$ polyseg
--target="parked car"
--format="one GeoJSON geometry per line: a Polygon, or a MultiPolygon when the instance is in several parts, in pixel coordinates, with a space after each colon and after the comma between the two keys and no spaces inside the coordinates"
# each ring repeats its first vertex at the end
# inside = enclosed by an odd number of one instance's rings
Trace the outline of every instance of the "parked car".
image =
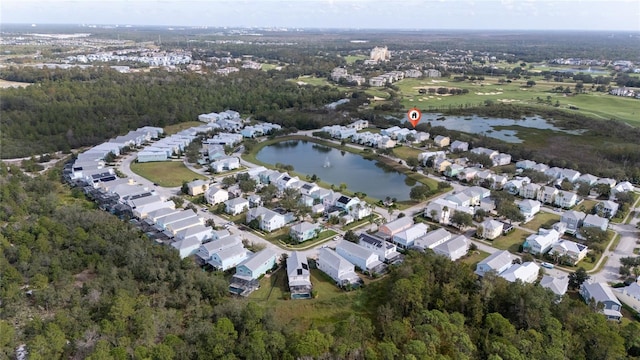
{"type": "Polygon", "coordinates": [[[553,269],[554,267],[554,265],[550,263],[546,262],[543,262],[542,261],[541,266],[549,269],[553,269]]]}

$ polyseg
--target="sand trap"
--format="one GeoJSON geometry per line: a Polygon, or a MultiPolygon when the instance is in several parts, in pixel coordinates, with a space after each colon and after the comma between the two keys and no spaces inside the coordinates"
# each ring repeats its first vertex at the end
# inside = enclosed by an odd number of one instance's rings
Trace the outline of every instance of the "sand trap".
{"type": "Polygon", "coordinates": [[[520,102],[520,100],[514,99],[498,99],[497,101],[504,103],[520,102]]]}
{"type": "Polygon", "coordinates": [[[21,82],[17,82],[4,80],[0,79],[0,88],[15,88],[26,87],[30,85],[31,85],[31,83],[21,82]]]}
{"type": "Polygon", "coordinates": [[[499,95],[503,93],[501,92],[484,92],[486,93],[481,92],[477,92],[474,94],[479,95],[499,95]]]}
{"type": "Polygon", "coordinates": [[[382,101],[386,100],[385,98],[374,96],[373,100],[376,101],[382,101]]]}

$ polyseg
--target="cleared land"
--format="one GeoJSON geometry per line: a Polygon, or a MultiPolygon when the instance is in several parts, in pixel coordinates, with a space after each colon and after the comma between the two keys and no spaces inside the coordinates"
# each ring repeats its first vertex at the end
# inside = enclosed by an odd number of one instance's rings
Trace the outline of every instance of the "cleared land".
{"type": "Polygon", "coordinates": [[[306,329],[312,324],[318,326],[331,324],[343,319],[354,311],[350,308],[359,301],[359,291],[346,292],[338,288],[333,281],[317,269],[311,269],[311,280],[314,290],[317,294],[317,298],[305,300],[290,300],[287,287],[286,270],[281,268],[269,276],[260,280],[261,288],[250,295],[249,300],[254,302],[267,309],[274,315],[278,323],[289,324],[294,329],[306,329]]]}
{"type": "Polygon", "coordinates": [[[517,253],[519,250],[519,246],[523,244],[526,238],[531,234],[521,229],[516,229],[505,236],[501,236],[497,238],[492,241],[492,245],[496,248],[503,250],[507,250],[513,253],[517,253]]]}
{"type": "Polygon", "coordinates": [[[474,250],[472,254],[467,257],[466,257],[461,260],[460,261],[467,264],[472,268],[476,268],[475,267],[478,263],[486,258],[490,255],[489,253],[481,250],[474,250]]]}
{"type": "Polygon", "coordinates": [[[195,179],[206,179],[206,177],[196,173],[186,168],[182,161],[171,161],[169,162],[160,162],[138,163],[135,162],[131,164],[131,170],[137,174],[163,187],[177,187],[182,186],[183,182],[187,181],[191,181],[195,179]]]}
{"type": "Polygon", "coordinates": [[[26,87],[30,85],[32,85],[32,83],[18,82],[4,80],[0,79],[0,88],[13,88],[26,87]]]}
{"type": "Polygon", "coordinates": [[[204,124],[204,123],[197,121],[187,121],[189,122],[185,122],[167,126],[164,129],[166,135],[171,135],[183,130],[193,127],[199,126],[204,124]]]}
{"type": "Polygon", "coordinates": [[[560,221],[560,215],[555,214],[542,211],[535,215],[533,219],[522,226],[526,228],[537,232],[539,228],[551,228],[552,225],[560,221]]]}
{"type": "Polygon", "coordinates": [[[345,57],[345,62],[346,60],[347,64],[352,64],[356,62],[358,60],[364,60],[369,58],[368,56],[364,55],[349,55],[345,57]]]}

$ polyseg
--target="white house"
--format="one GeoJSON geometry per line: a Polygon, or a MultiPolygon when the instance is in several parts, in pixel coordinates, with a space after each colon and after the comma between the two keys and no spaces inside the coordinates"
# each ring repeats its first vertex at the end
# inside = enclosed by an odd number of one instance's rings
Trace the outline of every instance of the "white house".
{"type": "Polygon", "coordinates": [[[568,240],[561,239],[555,244],[554,244],[549,253],[559,256],[567,256],[570,260],[573,265],[577,264],[580,261],[586,256],[589,248],[585,245],[568,240]]]}
{"type": "Polygon", "coordinates": [[[355,272],[354,265],[345,259],[335,251],[325,247],[324,247],[319,250],[317,263],[318,269],[322,271],[332,278],[340,286],[353,285],[358,284],[361,280],[355,272]]]}
{"type": "Polygon", "coordinates": [[[397,258],[400,254],[397,250],[396,245],[365,233],[359,235],[359,240],[358,244],[372,251],[378,255],[378,259],[383,262],[387,263],[392,261],[397,258]]]}
{"type": "Polygon", "coordinates": [[[500,274],[499,276],[505,279],[510,282],[515,282],[519,280],[525,283],[532,283],[536,281],[538,277],[540,268],[536,263],[532,262],[527,262],[520,264],[516,264],[512,266],[500,274]]]}
{"type": "Polygon", "coordinates": [[[618,210],[619,206],[616,202],[608,200],[604,201],[602,201],[597,204],[596,204],[595,208],[598,214],[599,215],[603,217],[608,218],[610,219],[616,215],[618,210]]]}
{"type": "Polygon", "coordinates": [[[400,232],[410,228],[415,224],[411,216],[407,216],[405,217],[399,218],[395,220],[380,226],[379,232],[384,234],[387,237],[391,237],[400,232]]]}
{"type": "Polygon", "coordinates": [[[340,240],[336,246],[336,252],[341,256],[359,268],[364,271],[375,272],[382,263],[379,259],[378,255],[372,251],[362,246],[345,240],[340,240]]]}
{"type": "Polygon", "coordinates": [[[487,219],[481,223],[482,229],[482,237],[488,239],[492,240],[500,236],[503,230],[504,224],[501,222],[491,219],[487,219]]]}
{"type": "Polygon", "coordinates": [[[606,231],[608,227],[609,220],[607,218],[603,218],[596,215],[590,214],[588,214],[584,219],[582,225],[584,227],[594,227],[598,228],[603,231],[606,231]]]}
{"type": "Polygon", "coordinates": [[[211,257],[207,262],[211,266],[218,270],[225,271],[237,266],[239,264],[246,260],[251,256],[251,252],[244,248],[242,244],[236,244],[217,251],[213,253],[211,257]]]}
{"type": "Polygon", "coordinates": [[[229,199],[229,195],[227,191],[218,187],[209,187],[205,192],[204,196],[207,203],[214,205],[227,201],[229,199]]]}
{"type": "Polygon", "coordinates": [[[220,172],[237,169],[240,167],[240,161],[237,157],[225,156],[226,157],[221,157],[217,159],[210,164],[212,171],[217,173],[220,172]]]}
{"type": "Polygon", "coordinates": [[[567,224],[565,232],[571,234],[575,234],[580,226],[581,227],[586,216],[585,213],[578,211],[573,210],[564,212],[561,216],[561,221],[567,224]]]}
{"type": "Polygon", "coordinates": [[[540,255],[544,254],[551,249],[554,244],[558,241],[561,235],[559,232],[554,229],[549,230],[541,228],[537,234],[532,234],[527,237],[523,245],[523,250],[533,254],[537,254],[540,255]]]}
{"type": "Polygon", "coordinates": [[[246,222],[248,223],[255,219],[258,219],[260,229],[269,232],[274,231],[283,227],[286,223],[285,216],[273,211],[263,207],[256,207],[258,208],[253,208],[248,211],[246,217],[246,222]]]}
{"type": "Polygon", "coordinates": [[[299,242],[303,242],[307,240],[311,239],[317,236],[321,229],[320,224],[314,223],[313,224],[305,221],[303,221],[295,225],[291,226],[289,233],[291,237],[299,242]]]}
{"type": "Polygon", "coordinates": [[[301,253],[297,251],[293,251],[286,261],[288,280],[288,284],[292,299],[307,299],[311,297],[312,284],[310,278],[310,273],[308,263],[306,257],[301,253]]]}
{"type": "Polygon", "coordinates": [[[468,151],[469,145],[469,144],[470,143],[466,142],[456,140],[452,142],[450,146],[450,151],[453,152],[464,152],[468,151]]]}
{"type": "Polygon", "coordinates": [[[440,228],[430,232],[425,235],[420,237],[416,239],[414,243],[414,247],[422,250],[435,248],[435,247],[444,243],[451,239],[453,235],[444,228],[440,228]]]}
{"type": "Polygon", "coordinates": [[[541,186],[537,184],[533,183],[527,183],[522,185],[519,195],[522,197],[526,199],[536,199],[538,198],[538,194],[540,191],[541,186]]]}
{"type": "Polygon", "coordinates": [[[554,203],[555,198],[558,193],[559,190],[552,186],[543,186],[538,192],[537,196],[537,200],[543,203],[550,204],[554,203]]]}
{"type": "Polygon", "coordinates": [[[539,201],[535,200],[525,199],[518,204],[520,211],[524,217],[526,222],[530,221],[540,210],[541,204],[539,201]]]}
{"type": "Polygon", "coordinates": [[[240,214],[249,208],[249,201],[241,197],[239,197],[225,201],[225,213],[232,215],[236,215],[240,214]]]}
{"type": "Polygon", "coordinates": [[[197,257],[198,257],[205,263],[209,262],[214,254],[219,252],[224,249],[239,245],[239,246],[243,246],[241,236],[233,235],[235,236],[228,236],[215,240],[205,243],[201,245],[196,253],[197,257]]]}
{"type": "Polygon", "coordinates": [[[458,236],[434,247],[433,250],[436,254],[442,255],[447,257],[451,260],[454,261],[466,255],[469,250],[470,244],[469,239],[463,235],[458,236]]]}
{"type": "Polygon", "coordinates": [[[636,282],[634,282],[629,285],[625,287],[614,289],[615,294],[619,300],[632,308],[637,312],[640,312],[640,285],[636,282]]]}
{"type": "Polygon", "coordinates": [[[568,191],[558,190],[554,198],[555,205],[564,208],[570,208],[576,205],[578,197],[576,193],[568,191]]]}
{"type": "Polygon", "coordinates": [[[540,282],[540,286],[550,290],[558,297],[562,297],[567,292],[569,280],[568,276],[563,276],[558,278],[548,275],[544,275],[540,282]]]}
{"type": "Polygon", "coordinates": [[[393,235],[392,241],[396,244],[402,248],[408,248],[414,245],[414,241],[420,237],[426,235],[428,230],[428,225],[422,223],[418,223],[405,230],[399,232],[393,235]]]}
{"type": "Polygon", "coordinates": [[[178,249],[180,258],[183,259],[192,255],[196,253],[201,245],[201,240],[194,236],[192,236],[185,239],[175,241],[171,244],[173,248],[178,249]]]}
{"type": "Polygon", "coordinates": [[[499,274],[505,271],[511,267],[514,258],[508,251],[504,250],[502,251],[498,251],[492,254],[488,257],[478,263],[476,267],[475,273],[480,276],[484,276],[488,272],[493,271],[499,274]]]}

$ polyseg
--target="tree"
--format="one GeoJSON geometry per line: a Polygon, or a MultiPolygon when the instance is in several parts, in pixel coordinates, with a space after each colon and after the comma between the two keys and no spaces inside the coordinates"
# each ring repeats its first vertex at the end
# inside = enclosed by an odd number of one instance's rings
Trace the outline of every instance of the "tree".
{"type": "Polygon", "coordinates": [[[407,166],[411,167],[412,168],[416,167],[420,165],[420,163],[417,157],[408,157],[406,161],[407,166]]]}
{"type": "Polygon", "coordinates": [[[260,193],[265,204],[266,205],[270,204],[272,199],[275,197],[278,192],[278,190],[276,186],[272,184],[269,184],[265,186],[260,190],[260,193]]]}
{"type": "Polygon", "coordinates": [[[345,233],[344,238],[346,240],[355,243],[357,243],[359,237],[351,230],[349,230],[345,233]]]}
{"type": "Polygon", "coordinates": [[[524,216],[521,212],[518,206],[511,202],[502,202],[496,206],[498,215],[503,216],[508,219],[515,222],[520,222],[525,220],[524,216]]]}
{"type": "Polygon", "coordinates": [[[594,186],[594,190],[600,197],[604,198],[608,198],[610,194],[611,190],[611,187],[607,184],[601,183],[602,184],[597,184],[594,186]]]}
{"type": "Polygon", "coordinates": [[[532,80],[528,80],[526,84],[528,88],[529,87],[532,87],[536,85],[536,82],[532,80]]]}
{"type": "Polygon", "coordinates": [[[588,243],[603,243],[607,240],[608,236],[607,237],[607,232],[599,228],[595,227],[587,226],[583,226],[578,230],[580,234],[585,240],[588,243]]]}
{"type": "Polygon", "coordinates": [[[175,205],[177,208],[181,208],[185,202],[183,198],[177,196],[173,196],[169,198],[169,200],[173,201],[175,205]]]}
{"type": "Polygon", "coordinates": [[[412,200],[421,201],[425,200],[429,195],[431,191],[430,192],[430,188],[426,185],[421,185],[423,184],[415,186],[410,190],[410,197],[412,200]]]}
{"type": "Polygon", "coordinates": [[[223,177],[222,184],[226,187],[228,187],[234,185],[236,182],[236,180],[234,176],[228,176],[224,178],[223,177]]]}
{"type": "Polygon", "coordinates": [[[454,212],[450,219],[453,224],[457,225],[460,229],[464,229],[465,228],[473,225],[473,219],[472,215],[465,212],[459,211],[454,211],[454,212]]]}
{"type": "Polygon", "coordinates": [[[575,289],[579,288],[582,284],[590,278],[586,271],[583,267],[579,267],[574,273],[569,274],[569,286],[571,289],[575,289]]]}
{"type": "Polygon", "coordinates": [[[239,182],[239,186],[242,191],[246,193],[255,191],[257,183],[254,179],[245,179],[247,180],[242,180],[239,182]]]}
{"type": "Polygon", "coordinates": [[[298,209],[300,199],[301,195],[296,189],[288,188],[284,190],[280,204],[284,208],[290,210],[294,210],[298,209]]]}
{"type": "Polygon", "coordinates": [[[585,182],[580,182],[578,186],[577,193],[580,196],[585,197],[589,195],[591,188],[589,184],[585,182]]]}

